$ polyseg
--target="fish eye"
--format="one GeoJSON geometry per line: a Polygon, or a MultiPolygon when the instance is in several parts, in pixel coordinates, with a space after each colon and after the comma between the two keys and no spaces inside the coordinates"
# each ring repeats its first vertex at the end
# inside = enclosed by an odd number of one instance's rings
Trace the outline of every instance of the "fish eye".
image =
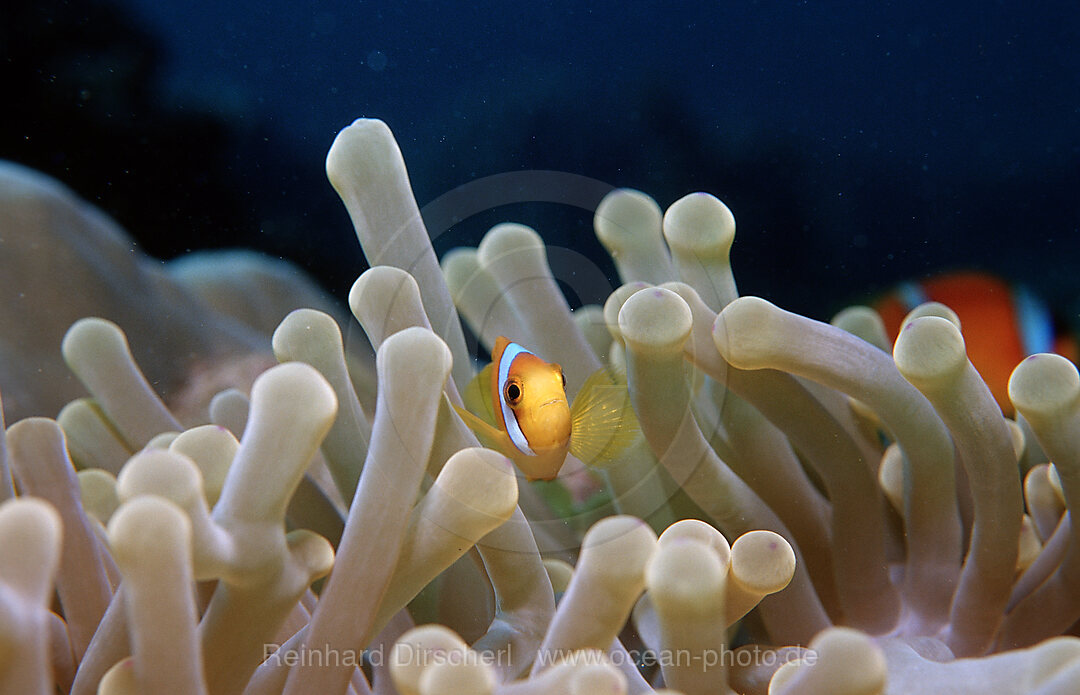
{"type": "Polygon", "coordinates": [[[504,390],[504,395],[507,402],[511,405],[516,405],[521,400],[522,394],[522,390],[519,384],[513,381],[509,381],[504,390]]]}
{"type": "Polygon", "coordinates": [[[564,373],[563,374],[560,370],[560,375],[563,391],[564,389],[564,393],[566,389],[566,381],[564,373]]]}

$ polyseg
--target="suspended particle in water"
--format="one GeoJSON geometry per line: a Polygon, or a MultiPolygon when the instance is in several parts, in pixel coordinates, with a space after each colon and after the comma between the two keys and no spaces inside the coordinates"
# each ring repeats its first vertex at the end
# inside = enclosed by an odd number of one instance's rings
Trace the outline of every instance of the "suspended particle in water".
{"type": "Polygon", "coordinates": [[[373,50],[367,55],[366,64],[371,70],[379,73],[387,67],[388,61],[386,54],[378,50],[373,50]]]}

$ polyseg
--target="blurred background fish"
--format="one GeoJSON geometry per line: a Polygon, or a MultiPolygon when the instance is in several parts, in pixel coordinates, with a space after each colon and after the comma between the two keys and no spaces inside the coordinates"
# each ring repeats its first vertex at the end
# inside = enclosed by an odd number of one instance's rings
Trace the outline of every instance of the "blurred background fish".
{"type": "Polygon", "coordinates": [[[911,310],[927,302],[938,302],[952,309],[959,319],[969,358],[974,366],[989,386],[1002,411],[1010,415],[1014,412],[1007,393],[1008,379],[1016,365],[1028,355],[1043,352],[1054,352],[1077,362],[1077,342],[1066,326],[1037,295],[1022,285],[1011,284],[995,276],[979,271],[954,271],[919,280],[902,283],[875,303],[874,307],[883,319],[890,341],[895,341],[903,319],[911,310]]]}

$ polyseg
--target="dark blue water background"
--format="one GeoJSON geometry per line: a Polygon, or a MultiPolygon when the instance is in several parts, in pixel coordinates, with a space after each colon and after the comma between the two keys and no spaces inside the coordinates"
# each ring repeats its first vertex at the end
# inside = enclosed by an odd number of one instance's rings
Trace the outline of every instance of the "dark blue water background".
{"type": "MultiPolygon", "coordinates": [[[[228,124],[224,161],[229,183],[245,198],[244,215],[224,225],[192,224],[189,236],[146,239],[147,248],[166,256],[203,246],[252,245],[301,261],[333,291],[343,293],[362,265],[343,209],[324,180],[323,158],[336,132],[358,116],[381,117],[397,134],[421,205],[474,178],[506,171],[554,168],[648,191],[665,206],[687,192],[706,189],[728,202],[740,223],[734,260],[741,290],[817,316],[903,279],[951,267],[978,267],[1033,286],[1067,316],[1080,311],[1080,7],[1072,2],[565,2],[294,2],[117,0],[136,26],[156,42],[151,102],[164,111],[205,114],[228,124]]],[[[534,225],[554,243],[596,252],[588,217],[539,205],[495,211],[463,225],[453,241],[474,242],[484,226],[511,217],[534,225]]],[[[179,192],[171,218],[214,219],[214,210],[186,210],[179,192]]]]}

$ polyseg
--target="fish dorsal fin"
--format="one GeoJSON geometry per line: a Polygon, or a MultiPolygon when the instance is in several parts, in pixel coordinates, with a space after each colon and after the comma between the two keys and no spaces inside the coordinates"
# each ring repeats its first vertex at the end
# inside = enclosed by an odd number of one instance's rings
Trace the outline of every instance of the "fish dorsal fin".
{"type": "Polygon", "coordinates": [[[497,427],[497,421],[492,400],[492,391],[491,384],[493,368],[492,363],[488,363],[467,385],[462,396],[465,407],[472,413],[487,424],[497,427]]]}
{"type": "Polygon", "coordinates": [[[602,466],[612,461],[635,440],[639,432],[639,426],[631,405],[627,385],[606,369],[601,369],[590,376],[579,391],[571,407],[571,428],[570,453],[588,465],[602,466]]]}

